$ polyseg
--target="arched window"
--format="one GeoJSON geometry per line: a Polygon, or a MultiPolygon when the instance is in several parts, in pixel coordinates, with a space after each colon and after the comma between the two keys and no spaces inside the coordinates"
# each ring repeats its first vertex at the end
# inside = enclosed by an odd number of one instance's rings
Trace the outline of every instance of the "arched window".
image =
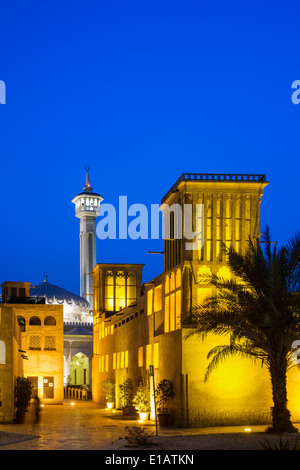
{"type": "Polygon", "coordinates": [[[26,322],[24,317],[22,316],[17,316],[17,319],[19,326],[20,324],[20,328],[21,332],[25,332],[26,330],[26,322]]]}
{"type": "Polygon", "coordinates": [[[6,364],[6,346],[4,342],[4,341],[1,340],[0,343],[0,364],[6,364]]]}
{"type": "Polygon", "coordinates": [[[56,325],[56,321],[55,317],[51,316],[47,316],[44,321],[44,325],[56,325]]]}
{"type": "Polygon", "coordinates": [[[41,321],[39,317],[37,316],[32,316],[29,321],[29,325],[41,325],[41,321]]]}

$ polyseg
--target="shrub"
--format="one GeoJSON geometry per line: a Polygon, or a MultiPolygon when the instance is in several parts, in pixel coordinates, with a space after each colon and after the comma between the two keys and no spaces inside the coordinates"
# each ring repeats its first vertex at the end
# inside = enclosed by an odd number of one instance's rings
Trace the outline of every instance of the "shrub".
{"type": "Polygon", "coordinates": [[[131,379],[127,378],[122,384],[119,384],[120,394],[120,399],[121,405],[124,409],[124,407],[129,407],[132,405],[133,393],[133,385],[131,379]]]}
{"type": "Polygon", "coordinates": [[[168,413],[168,404],[169,402],[174,396],[173,386],[172,382],[166,379],[162,379],[164,380],[160,381],[156,389],[156,395],[157,409],[159,413],[164,414],[168,413]]]}
{"type": "Polygon", "coordinates": [[[127,434],[124,437],[128,444],[128,445],[133,446],[142,446],[146,444],[149,438],[153,434],[150,434],[145,430],[139,427],[133,427],[131,428],[127,428],[128,430],[127,434]]]}
{"type": "Polygon", "coordinates": [[[115,384],[112,379],[109,379],[109,378],[105,380],[102,383],[106,401],[110,403],[114,403],[115,397],[115,384]]]}
{"type": "Polygon", "coordinates": [[[260,441],[259,441],[261,445],[264,450],[299,450],[298,440],[296,439],[293,446],[291,448],[291,444],[293,444],[288,440],[287,439],[284,443],[281,439],[281,436],[279,442],[278,446],[276,443],[271,443],[267,440],[264,441],[266,442],[260,441]]]}
{"type": "Polygon", "coordinates": [[[133,399],[133,404],[138,412],[148,412],[151,410],[150,405],[150,392],[149,388],[143,385],[139,385],[133,399]]]}
{"type": "Polygon", "coordinates": [[[21,377],[17,377],[15,388],[15,405],[16,419],[19,420],[24,418],[26,412],[27,412],[30,405],[30,401],[32,394],[32,388],[33,388],[31,380],[27,378],[21,377]]]}

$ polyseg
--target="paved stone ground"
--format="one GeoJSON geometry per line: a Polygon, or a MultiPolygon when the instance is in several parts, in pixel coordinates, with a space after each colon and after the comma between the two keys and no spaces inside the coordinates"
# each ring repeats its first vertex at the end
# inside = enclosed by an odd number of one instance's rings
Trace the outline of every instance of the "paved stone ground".
{"type": "MultiPolygon", "coordinates": [[[[126,426],[141,426],[137,421],[125,420],[120,412],[113,413],[90,401],[83,401],[66,399],[63,405],[50,405],[43,408],[39,424],[33,424],[32,414],[28,413],[24,424],[0,425],[0,433],[13,433],[16,437],[15,442],[5,445],[5,439],[0,440],[0,450],[110,450],[124,449],[124,440],[119,440],[126,435],[126,426]],[[29,439],[25,440],[18,440],[18,434],[22,434],[21,439],[26,435],[29,439]]],[[[241,448],[248,448],[255,442],[254,435],[248,439],[243,427],[195,428],[189,429],[183,428],[170,427],[159,429],[159,437],[153,437],[153,449],[189,449],[193,448],[214,449],[241,448]],[[196,438],[197,434],[202,436],[202,440],[196,438]]],[[[145,428],[155,436],[156,432],[155,423],[148,422],[145,428]]],[[[252,426],[252,432],[260,433],[265,430],[267,426],[252,426]]],[[[268,437],[262,434],[262,439],[268,437]]]]}
{"type": "Polygon", "coordinates": [[[39,423],[35,424],[32,414],[28,413],[24,424],[5,424],[0,425],[0,431],[37,436],[36,438],[7,445],[1,445],[0,439],[0,450],[94,450],[110,444],[124,435],[126,424],[128,423],[112,419],[106,415],[109,413],[102,407],[90,401],[72,400],[66,399],[63,405],[45,405],[40,414],[40,419],[39,423]],[[74,406],[70,405],[74,402],[74,406]]]}

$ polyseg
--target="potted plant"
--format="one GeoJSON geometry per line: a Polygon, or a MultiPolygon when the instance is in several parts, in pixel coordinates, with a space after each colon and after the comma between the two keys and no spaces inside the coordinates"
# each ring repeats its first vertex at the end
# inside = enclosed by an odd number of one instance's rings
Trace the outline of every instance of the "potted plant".
{"type": "Polygon", "coordinates": [[[122,384],[119,384],[120,394],[120,400],[121,406],[123,410],[123,415],[129,415],[131,411],[133,395],[133,385],[131,379],[127,378],[122,384]]]}
{"type": "Polygon", "coordinates": [[[17,377],[15,387],[15,414],[16,422],[20,424],[24,422],[26,412],[27,412],[29,407],[32,394],[32,388],[33,388],[31,380],[27,378],[21,377],[17,377]]]}
{"type": "Polygon", "coordinates": [[[170,418],[169,409],[169,402],[173,399],[174,395],[173,386],[172,382],[166,379],[162,379],[164,380],[160,381],[156,389],[156,399],[158,415],[159,425],[161,426],[165,426],[169,424],[169,416],[170,418]]]}
{"type": "Polygon", "coordinates": [[[138,412],[141,420],[143,421],[146,420],[151,409],[150,406],[150,392],[149,388],[141,384],[140,384],[137,389],[133,399],[133,404],[138,412]]]}
{"type": "Polygon", "coordinates": [[[113,380],[109,378],[102,382],[105,395],[106,402],[107,404],[107,408],[109,409],[113,408],[115,399],[115,384],[113,380]]]}

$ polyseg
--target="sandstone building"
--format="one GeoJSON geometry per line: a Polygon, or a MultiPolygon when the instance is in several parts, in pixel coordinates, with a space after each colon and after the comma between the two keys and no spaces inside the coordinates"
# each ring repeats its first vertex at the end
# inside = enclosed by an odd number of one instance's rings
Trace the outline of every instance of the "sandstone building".
{"type": "Polygon", "coordinates": [[[0,316],[1,320],[0,331],[1,338],[0,379],[1,398],[0,411],[0,421],[8,423],[13,422],[14,416],[14,387],[17,376],[30,378],[33,385],[33,394],[38,395],[42,403],[53,404],[61,404],[63,400],[63,307],[46,305],[43,299],[37,300],[29,296],[30,283],[14,282],[5,281],[1,286],[2,292],[2,302],[0,306],[0,316]]]}
{"type": "MultiPolygon", "coordinates": [[[[105,404],[102,382],[107,378],[114,379],[116,386],[116,407],[120,406],[118,385],[130,377],[135,385],[141,380],[150,387],[149,366],[154,366],[156,384],[163,379],[172,380],[175,391],[175,397],[172,403],[173,422],[182,425],[226,425],[270,422],[271,388],[267,371],[245,359],[231,359],[213,373],[208,381],[204,383],[204,376],[207,365],[207,352],[225,340],[211,336],[203,342],[195,337],[185,338],[188,330],[181,325],[181,317],[210,292],[210,287],[203,281],[205,273],[216,273],[225,278],[231,277],[221,245],[232,246],[238,250],[245,248],[246,241],[249,235],[253,237],[260,235],[260,204],[267,181],[265,175],[221,174],[195,174],[182,175],[163,198],[161,202],[167,206],[190,204],[192,208],[194,227],[197,227],[197,204],[204,209],[203,222],[199,236],[199,247],[195,250],[187,249],[187,240],[184,235],[183,219],[177,220],[169,213],[170,237],[164,243],[164,272],[145,285],[131,304],[117,300],[118,290],[114,287],[119,281],[117,277],[119,271],[126,273],[126,266],[117,266],[113,269],[105,265],[97,264],[93,271],[95,289],[94,312],[93,400],[105,404]],[[182,224],[183,239],[174,237],[178,224],[182,224]]],[[[297,383],[300,377],[295,369],[290,373],[288,386],[289,406],[294,418],[299,420],[297,383]]],[[[140,271],[136,273],[137,283],[141,284],[140,271]]],[[[125,295],[125,281],[123,281],[123,291],[125,295]]]]}
{"type": "Polygon", "coordinates": [[[0,303],[0,423],[12,423],[14,418],[14,390],[16,377],[23,377],[23,365],[24,361],[22,355],[23,355],[21,347],[21,333],[17,319],[17,315],[13,305],[1,305],[0,303]]]}

